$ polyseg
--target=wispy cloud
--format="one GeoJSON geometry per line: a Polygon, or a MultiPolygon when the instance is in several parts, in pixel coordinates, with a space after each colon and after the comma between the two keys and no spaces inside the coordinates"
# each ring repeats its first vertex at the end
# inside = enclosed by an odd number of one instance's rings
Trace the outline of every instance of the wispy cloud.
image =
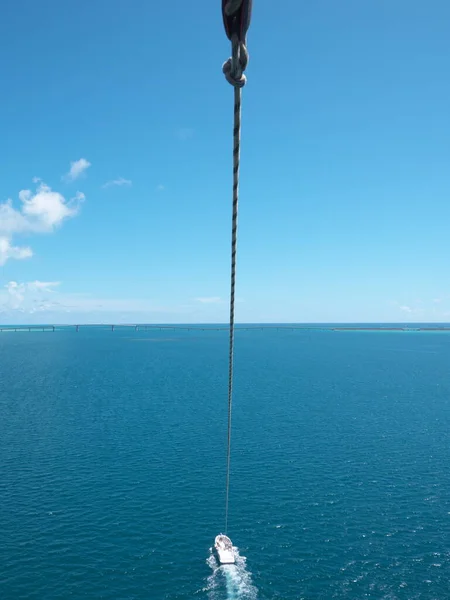
{"type": "Polygon", "coordinates": [[[400,305],[399,308],[402,312],[408,313],[410,314],[415,312],[415,309],[407,305],[400,305]]]}
{"type": "MultiPolygon", "coordinates": [[[[37,280],[30,282],[24,282],[10,281],[0,289],[0,313],[3,319],[15,323],[19,314],[23,315],[22,319],[26,322],[30,322],[30,316],[45,313],[45,318],[54,319],[58,322],[70,320],[69,314],[93,322],[101,322],[103,317],[113,318],[128,317],[132,319],[138,315],[141,322],[145,322],[144,316],[148,317],[156,313],[172,313],[173,309],[156,305],[147,300],[137,299],[104,298],[92,296],[88,294],[64,293],[59,290],[60,282],[46,282],[37,280]]],[[[38,323],[40,317],[36,317],[38,323]]]]}
{"type": "Polygon", "coordinates": [[[411,298],[403,299],[403,302],[395,301],[388,302],[396,310],[392,315],[401,313],[409,322],[439,322],[447,320],[450,314],[448,305],[450,297],[443,293],[441,297],[431,298],[424,300],[411,298]]]}
{"type": "Polygon", "coordinates": [[[106,188],[114,186],[129,186],[133,185],[131,180],[120,177],[117,179],[108,181],[102,185],[102,188],[106,188]]]}
{"type": "Polygon", "coordinates": [[[177,136],[181,141],[185,141],[193,137],[194,133],[194,129],[186,127],[182,128],[179,128],[177,132],[177,136]]]}
{"type": "Polygon", "coordinates": [[[24,247],[12,246],[8,238],[0,235],[0,266],[2,266],[10,259],[14,259],[19,260],[28,258],[34,255],[30,247],[24,247]]]}
{"type": "Polygon", "coordinates": [[[10,281],[0,289],[0,320],[4,323],[48,323],[52,324],[65,323],[149,323],[226,322],[227,316],[226,303],[218,297],[202,297],[196,304],[191,299],[186,303],[163,305],[146,298],[137,298],[107,297],[75,292],[66,292],[60,282],[35,280],[28,282],[10,281]]]}
{"type": "Polygon", "coordinates": [[[15,281],[10,281],[4,286],[6,293],[0,294],[0,306],[3,310],[7,309],[15,311],[20,310],[20,312],[28,312],[33,313],[40,308],[47,307],[48,303],[44,301],[44,294],[53,292],[54,288],[58,286],[61,282],[43,282],[36,280],[37,281],[26,283],[19,283],[15,281]]]}
{"type": "Polygon", "coordinates": [[[219,297],[217,296],[213,296],[211,297],[198,297],[194,300],[203,304],[212,304],[221,302],[223,300],[219,297]]]}
{"type": "Polygon", "coordinates": [[[49,292],[52,293],[56,291],[54,288],[58,287],[62,283],[58,281],[49,282],[45,282],[37,280],[34,281],[27,284],[29,289],[32,290],[37,290],[45,292],[49,292]]]}
{"type": "Polygon", "coordinates": [[[166,189],[164,185],[162,184],[158,184],[156,188],[156,191],[161,192],[165,190],[166,189]]]}
{"type": "Polygon", "coordinates": [[[89,161],[84,158],[80,158],[79,160],[74,161],[70,163],[70,169],[68,173],[62,178],[68,181],[73,181],[80,177],[91,165],[89,161]]]}
{"type": "Polygon", "coordinates": [[[7,260],[12,259],[18,260],[31,257],[33,253],[28,246],[17,246],[13,244],[13,239],[16,235],[34,233],[50,233],[60,226],[64,220],[74,217],[78,213],[81,202],[86,198],[82,192],[77,192],[73,198],[67,200],[59,193],[54,191],[39,179],[35,193],[28,189],[20,191],[18,195],[21,204],[18,209],[14,207],[11,198],[0,204],[0,265],[5,264],[7,260]]]}

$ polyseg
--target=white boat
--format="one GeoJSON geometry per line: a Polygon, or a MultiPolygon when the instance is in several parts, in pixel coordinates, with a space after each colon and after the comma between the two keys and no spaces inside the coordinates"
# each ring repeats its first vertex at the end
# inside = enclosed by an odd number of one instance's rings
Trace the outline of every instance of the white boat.
{"type": "Polygon", "coordinates": [[[220,564],[234,564],[235,560],[232,543],[229,537],[223,534],[218,534],[215,539],[214,548],[218,558],[220,564]]]}

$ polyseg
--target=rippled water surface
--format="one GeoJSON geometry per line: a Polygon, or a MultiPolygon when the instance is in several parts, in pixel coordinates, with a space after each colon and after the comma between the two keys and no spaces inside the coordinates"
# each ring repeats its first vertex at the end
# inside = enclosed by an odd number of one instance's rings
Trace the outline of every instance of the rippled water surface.
{"type": "Polygon", "coordinates": [[[310,331],[241,331],[236,334],[236,369],[229,535],[238,549],[237,566],[218,569],[209,549],[215,535],[223,529],[225,467],[227,348],[227,332],[105,330],[107,329],[61,329],[53,333],[1,333],[0,340],[0,596],[1,600],[112,599],[259,599],[263,600],[396,599],[444,600],[450,598],[450,334],[310,331]]]}

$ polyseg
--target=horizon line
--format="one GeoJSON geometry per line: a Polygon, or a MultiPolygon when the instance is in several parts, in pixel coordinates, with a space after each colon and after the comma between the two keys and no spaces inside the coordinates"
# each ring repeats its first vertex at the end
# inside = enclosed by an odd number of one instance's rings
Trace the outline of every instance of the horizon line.
{"type": "MultiPolygon", "coordinates": [[[[221,326],[224,328],[229,328],[229,322],[225,321],[209,322],[179,322],[175,323],[165,322],[120,322],[104,321],[91,323],[81,322],[65,323],[51,322],[29,323],[0,323],[0,327],[82,327],[98,327],[102,326],[111,327],[177,327],[204,327],[221,326]]],[[[243,322],[235,323],[235,327],[244,326],[266,327],[275,326],[343,326],[372,325],[376,326],[387,325],[400,325],[404,326],[411,325],[450,325],[450,322],[444,321],[269,321],[261,322],[253,321],[243,322]]]]}

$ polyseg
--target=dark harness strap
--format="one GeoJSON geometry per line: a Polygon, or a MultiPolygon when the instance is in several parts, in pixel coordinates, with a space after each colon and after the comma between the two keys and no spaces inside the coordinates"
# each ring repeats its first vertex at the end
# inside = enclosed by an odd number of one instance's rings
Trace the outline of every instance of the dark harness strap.
{"type": "Polygon", "coordinates": [[[233,35],[236,34],[239,41],[240,42],[245,44],[247,32],[250,25],[252,6],[252,0],[222,0],[222,14],[224,26],[227,37],[231,40],[233,35]]]}

